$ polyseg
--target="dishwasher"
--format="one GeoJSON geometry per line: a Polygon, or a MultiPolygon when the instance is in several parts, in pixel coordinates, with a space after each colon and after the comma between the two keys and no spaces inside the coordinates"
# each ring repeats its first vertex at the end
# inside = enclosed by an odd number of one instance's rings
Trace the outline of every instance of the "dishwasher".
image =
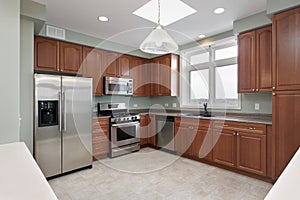
{"type": "Polygon", "coordinates": [[[174,152],[174,117],[166,116],[161,116],[157,115],[156,118],[156,141],[157,147],[161,148],[165,150],[174,152]]]}

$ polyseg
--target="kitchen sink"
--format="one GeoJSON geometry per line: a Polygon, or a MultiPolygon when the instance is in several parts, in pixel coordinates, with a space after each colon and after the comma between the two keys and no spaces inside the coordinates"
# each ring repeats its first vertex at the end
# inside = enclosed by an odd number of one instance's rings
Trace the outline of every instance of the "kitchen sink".
{"type": "Polygon", "coordinates": [[[215,117],[215,115],[211,115],[211,113],[186,113],[188,114],[183,114],[183,116],[200,117],[215,117]]]}

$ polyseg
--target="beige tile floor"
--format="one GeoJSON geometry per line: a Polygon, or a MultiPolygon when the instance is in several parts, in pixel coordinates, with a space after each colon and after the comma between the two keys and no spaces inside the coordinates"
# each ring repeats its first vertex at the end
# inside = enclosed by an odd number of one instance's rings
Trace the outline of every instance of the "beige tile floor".
{"type": "Polygon", "coordinates": [[[208,165],[187,159],[178,157],[171,154],[155,150],[146,147],[139,152],[112,159],[104,159],[102,162],[93,162],[93,168],[74,173],[50,180],[49,182],[59,200],[121,200],[125,199],[134,200],[199,200],[205,200],[209,199],[218,200],[234,200],[263,199],[272,186],[271,184],[241,175],[208,165]]]}

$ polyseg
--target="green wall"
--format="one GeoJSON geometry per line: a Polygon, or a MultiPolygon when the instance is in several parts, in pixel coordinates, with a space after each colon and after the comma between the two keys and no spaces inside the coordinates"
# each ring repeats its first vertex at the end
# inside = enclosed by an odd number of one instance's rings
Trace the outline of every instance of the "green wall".
{"type": "Polygon", "coordinates": [[[0,15],[1,33],[0,42],[1,46],[0,51],[1,68],[0,87],[1,94],[0,115],[1,129],[0,140],[0,144],[14,142],[19,142],[19,122],[19,114],[20,110],[19,101],[20,94],[19,93],[19,80],[20,70],[19,66],[20,62],[20,17],[20,0],[0,0],[0,15]]]}
{"type": "Polygon", "coordinates": [[[20,141],[24,142],[32,153],[33,151],[33,103],[34,99],[33,98],[34,95],[33,80],[34,53],[34,22],[28,20],[21,16],[21,25],[20,32],[21,30],[20,39],[20,70],[20,114],[22,119],[20,126],[20,141]]]}
{"type": "MultiPolygon", "coordinates": [[[[95,110],[96,112],[96,103],[99,102],[103,103],[108,102],[114,102],[116,103],[121,102],[125,102],[127,106],[131,109],[144,109],[155,108],[158,104],[158,106],[163,107],[168,110],[189,110],[194,111],[199,109],[193,108],[189,108],[185,107],[180,109],[180,99],[176,97],[135,97],[113,96],[104,96],[102,97],[96,97],[94,100],[95,110]],[[176,103],[176,108],[173,107],[173,103],[176,103]],[[165,105],[168,104],[168,106],[165,105]]],[[[243,113],[272,114],[272,93],[256,93],[252,94],[241,94],[241,109],[229,109],[225,112],[238,113],[243,113]],[[253,105],[257,103],[260,104],[260,110],[255,110],[253,105]]],[[[225,111],[223,110],[214,110],[217,111],[225,111]]]]}

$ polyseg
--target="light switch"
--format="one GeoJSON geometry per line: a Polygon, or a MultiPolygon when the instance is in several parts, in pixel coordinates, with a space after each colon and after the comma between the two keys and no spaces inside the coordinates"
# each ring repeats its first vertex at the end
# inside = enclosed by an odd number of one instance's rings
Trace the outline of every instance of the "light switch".
{"type": "Polygon", "coordinates": [[[133,107],[138,107],[138,104],[133,104],[133,107]]]}
{"type": "Polygon", "coordinates": [[[165,107],[168,107],[170,105],[167,103],[166,102],[165,107]]]}
{"type": "Polygon", "coordinates": [[[255,103],[255,110],[259,110],[260,109],[260,105],[257,103],[255,103]]]}
{"type": "Polygon", "coordinates": [[[174,102],[172,105],[173,108],[176,108],[177,106],[176,102],[175,104],[174,102]]]}

